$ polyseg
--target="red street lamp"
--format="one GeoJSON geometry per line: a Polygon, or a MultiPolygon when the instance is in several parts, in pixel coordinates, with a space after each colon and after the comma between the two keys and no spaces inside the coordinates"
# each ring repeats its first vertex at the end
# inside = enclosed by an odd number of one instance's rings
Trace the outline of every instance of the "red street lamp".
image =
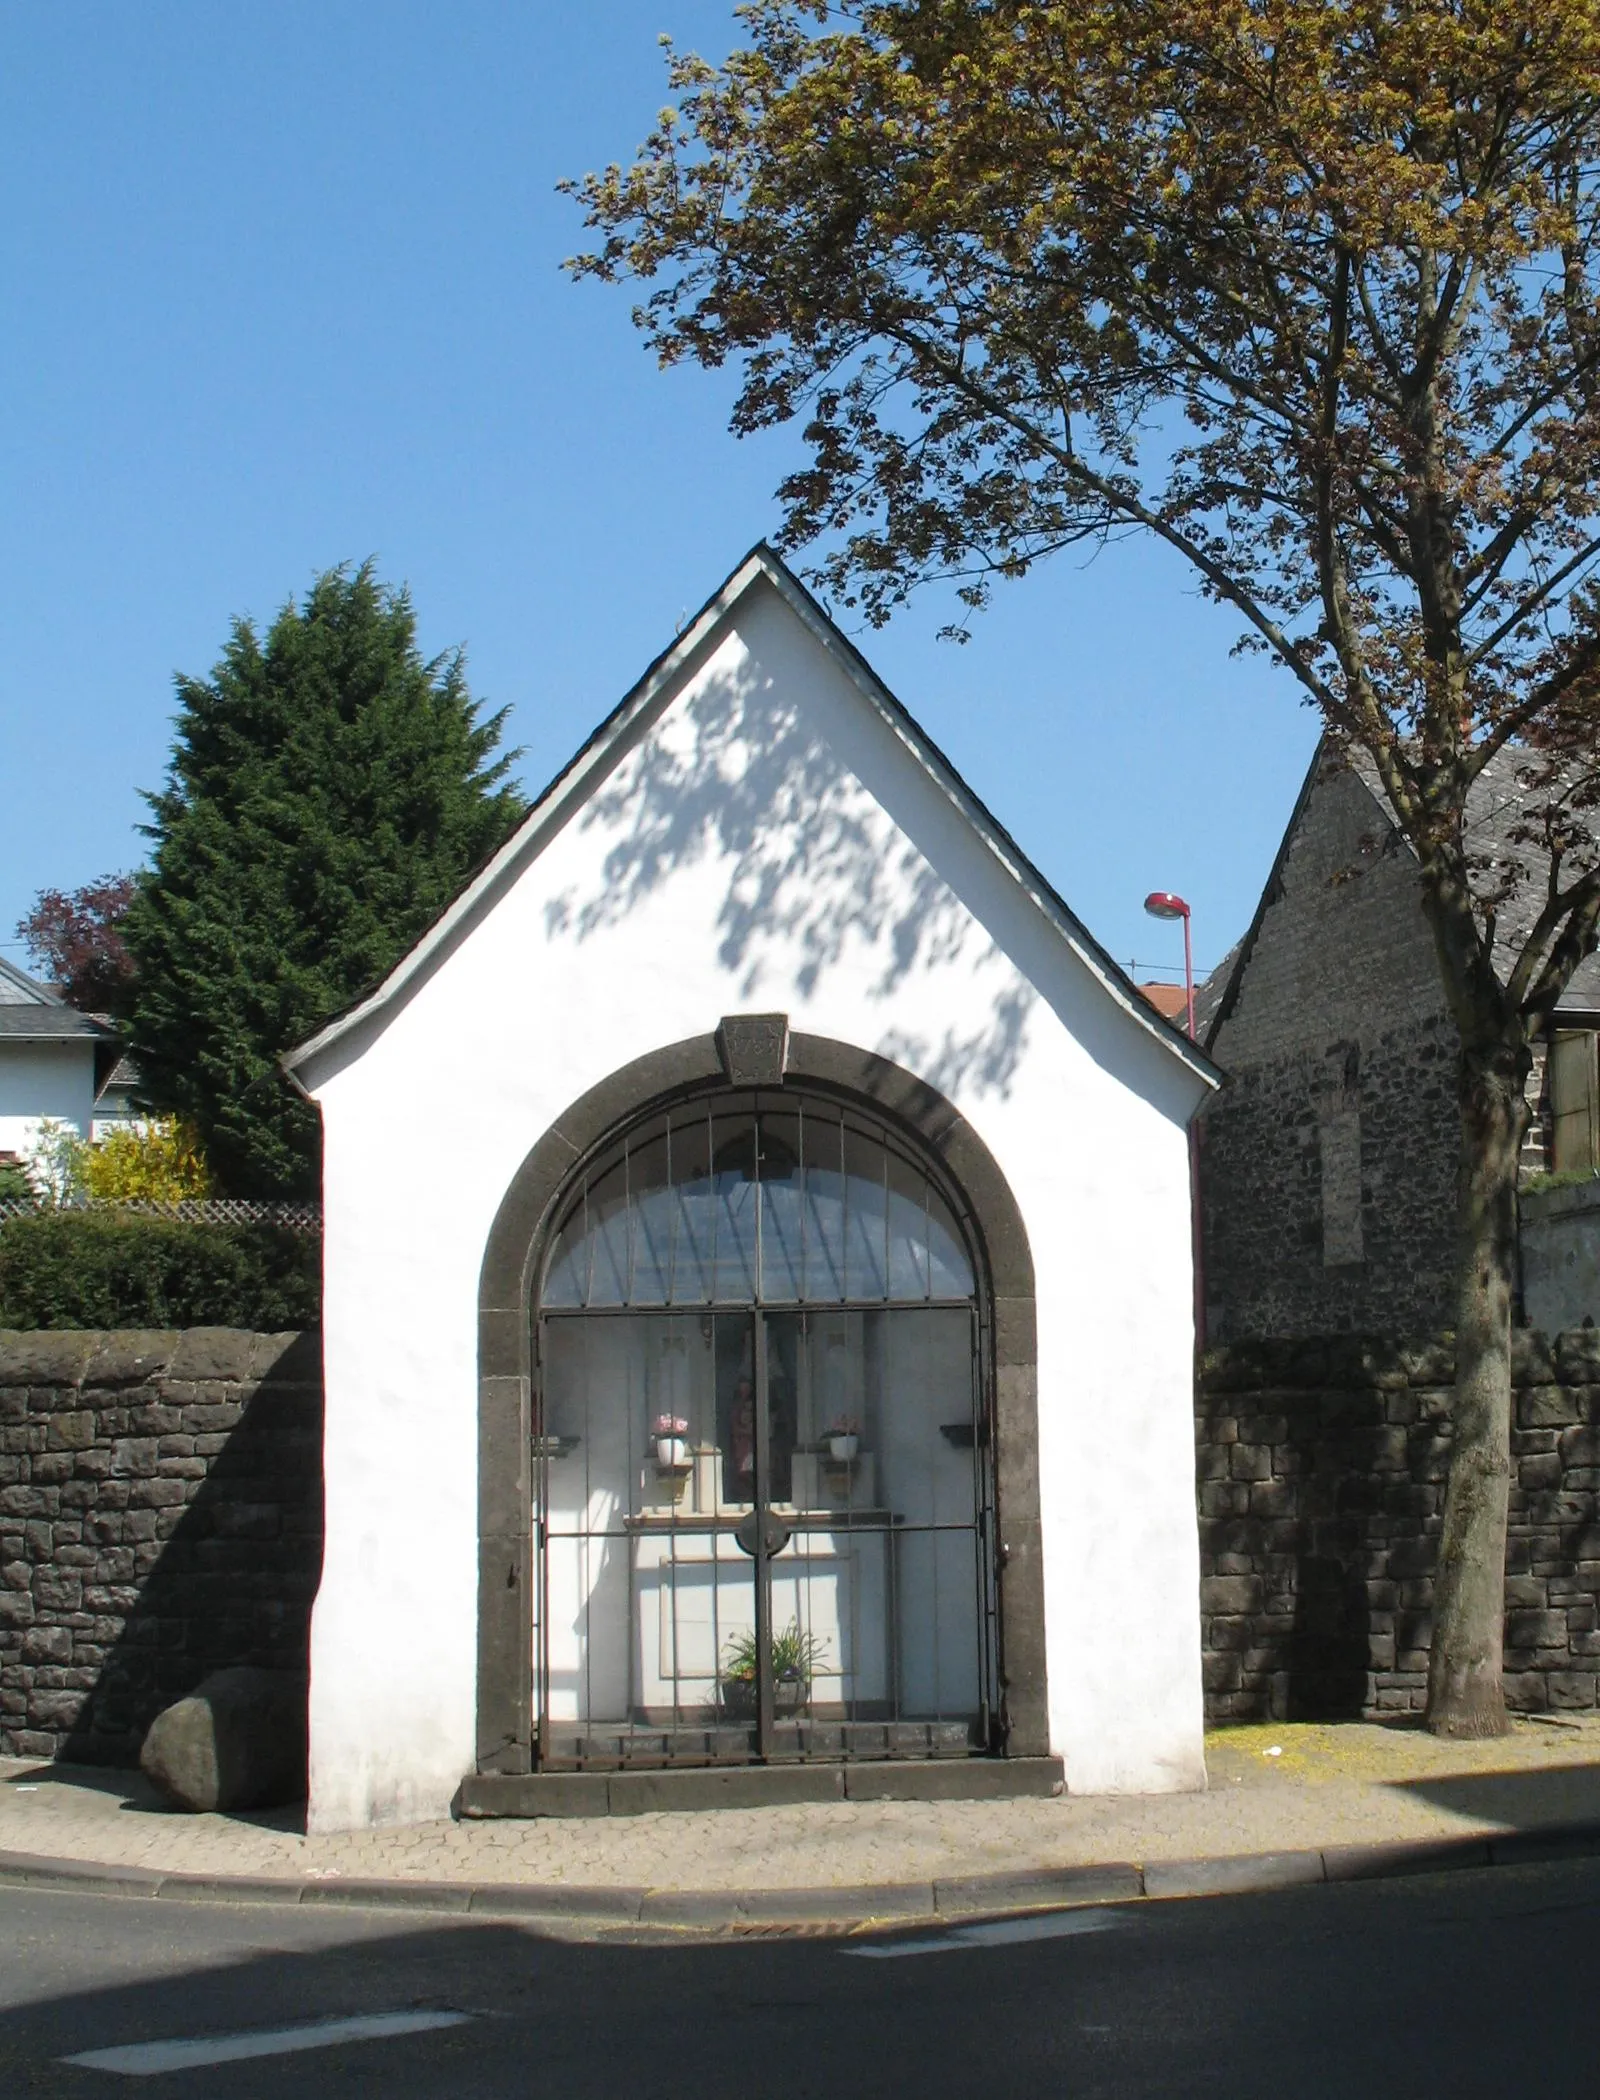
{"type": "MultiPolygon", "coordinates": [[[[1194,1288],[1194,1318],[1196,1346],[1203,1349],[1205,1344],[1204,1261],[1202,1237],[1196,1125],[1191,1121],[1187,1136],[1190,1164],[1192,1257],[1194,1288]]],[[[1165,920],[1182,919],[1184,935],[1185,980],[1187,1033],[1192,1043],[1195,1038],[1195,1019],[1190,906],[1176,893],[1155,891],[1144,899],[1144,908],[1151,916],[1165,920]]]]}
{"type": "Polygon", "coordinates": [[[1194,987],[1191,937],[1191,914],[1189,904],[1174,893],[1157,891],[1149,894],[1144,901],[1144,909],[1149,915],[1165,920],[1181,919],[1183,923],[1187,1033],[1192,1042],[1195,1037],[1194,987]]]}

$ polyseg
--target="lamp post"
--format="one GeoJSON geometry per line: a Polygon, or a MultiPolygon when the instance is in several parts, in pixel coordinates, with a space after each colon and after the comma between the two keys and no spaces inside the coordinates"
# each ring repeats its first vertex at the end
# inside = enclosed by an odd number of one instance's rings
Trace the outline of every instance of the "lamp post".
{"type": "MultiPolygon", "coordinates": [[[[1198,1131],[1192,1120],[1187,1132],[1191,1186],[1191,1220],[1195,1338],[1197,1350],[1205,1347],[1205,1300],[1204,1265],[1199,1178],[1198,1131]]],[[[1165,920],[1181,919],[1183,926],[1187,1033],[1192,1043],[1195,1038],[1195,1017],[1190,906],[1176,893],[1157,891],[1146,896],[1143,907],[1150,916],[1165,920]]]]}
{"type": "Polygon", "coordinates": [[[1157,891],[1149,894],[1144,901],[1144,908],[1149,915],[1165,920],[1181,919],[1183,926],[1187,1032],[1192,1042],[1195,1037],[1195,1017],[1190,908],[1186,901],[1174,893],[1157,891]]]}

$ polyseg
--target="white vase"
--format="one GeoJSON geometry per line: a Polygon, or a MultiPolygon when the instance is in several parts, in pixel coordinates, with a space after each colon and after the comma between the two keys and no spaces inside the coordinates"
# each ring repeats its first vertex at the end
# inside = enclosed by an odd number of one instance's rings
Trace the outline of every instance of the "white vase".
{"type": "Polygon", "coordinates": [[[658,1435],[655,1440],[657,1463],[664,1467],[679,1467],[688,1464],[686,1439],[679,1436],[658,1435]]]}
{"type": "Polygon", "coordinates": [[[859,1448],[859,1437],[854,1434],[835,1434],[828,1438],[830,1454],[834,1461],[840,1463],[848,1463],[856,1458],[859,1448]]]}

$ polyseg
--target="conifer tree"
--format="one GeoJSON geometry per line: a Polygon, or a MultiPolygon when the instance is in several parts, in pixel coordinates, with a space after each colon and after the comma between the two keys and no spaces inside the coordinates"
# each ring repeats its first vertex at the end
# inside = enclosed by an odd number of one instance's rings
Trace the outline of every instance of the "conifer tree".
{"type": "Polygon", "coordinates": [[[123,928],[139,974],[127,1039],[151,1102],[192,1122],[220,1189],[236,1196],[283,1197],[317,1193],[320,1138],[315,1113],[289,1086],[277,1058],[378,982],[514,826],[526,805],[505,777],[515,754],[498,752],[505,711],[480,720],[458,651],[426,662],[418,652],[410,595],[383,587],[370,564],[323,573],[300,604],[287,602],[262,639],[248,619],[238,621],[209,680],[179,676],[175,749],[164,790],[150,797],[153,856],[123,928]]]}

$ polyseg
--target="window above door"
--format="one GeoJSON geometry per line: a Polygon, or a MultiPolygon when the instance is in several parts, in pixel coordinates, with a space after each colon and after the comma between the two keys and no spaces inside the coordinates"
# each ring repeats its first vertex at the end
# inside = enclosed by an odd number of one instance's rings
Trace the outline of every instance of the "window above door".
{"type": "Polygon", "coordinates": [[[568,1191],[547,1263],[540,1305],[548,1311],[718,1304],[875,1304],[968,1301],[976,1290],[972,1257],[953,1205],[918,1156],[886,1126],[854,1109],[787,1087],[763,1092],[719,1090],[645,1117],[595,1155],[568,1191]]]}

